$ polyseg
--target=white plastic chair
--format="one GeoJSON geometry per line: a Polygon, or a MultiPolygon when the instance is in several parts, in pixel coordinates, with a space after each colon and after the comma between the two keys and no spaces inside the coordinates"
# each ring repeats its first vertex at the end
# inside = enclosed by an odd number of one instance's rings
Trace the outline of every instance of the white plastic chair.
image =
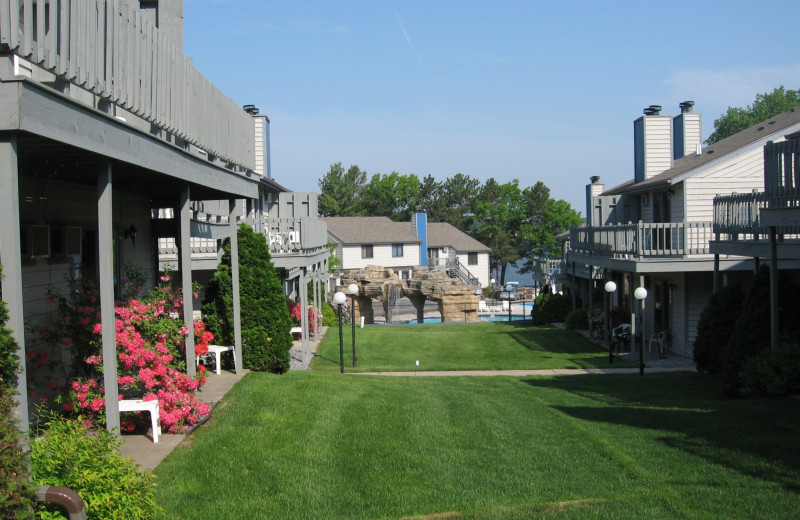
{"type": "Polygon", "coordinates": [[[153,400],[148,401],[138,400],[120,400],[118,403],[118,409],[120,412],[141,411],[146,411],[150,413],[153,433],[153,442],[158,444],[158,437],[161,432],[160,427],[160,421],[159,400],[153,400]]]}
{"type": "Polygon", "coordinates": [[[665,353],[664,349],[665,337],[665,331],[661,331],[652,335],[651,336],[648,343],[648,352],[652,351],[653,344],[656,344],[660,356],[663,356],[665,353]]]}
{"type": "Polygon", "coordinates": [[[489,307],[487,305],[485,300],[480,300],[478,306],[478,312],[486,313],[491,312],[489,307]]]}
{"type": "MultiPolygon", "coordinates": [[[[221,373],[221,353],[230,351],[234,358],[235,362],[234,345],[221,346],[223,345],[208,345],[208,353],[203,355],[203,357],[209,357],[213,354],[215,357],[215,373],[219,376],[221,373]]],[[[202,356],[196,356],[196,364],[199,364],[200,358],[202,356]]]]}

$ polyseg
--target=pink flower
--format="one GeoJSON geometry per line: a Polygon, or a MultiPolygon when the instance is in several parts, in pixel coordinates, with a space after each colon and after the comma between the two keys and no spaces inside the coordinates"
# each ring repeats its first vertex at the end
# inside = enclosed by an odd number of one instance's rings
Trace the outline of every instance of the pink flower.
{"type": "Polygon", "coordinates": [[[62,342],[62,344],[66,347],[70,347],[72,344],[72,339],[70,338],[65,338],[62,342]]]}
{"type": "Polygon", "coordinates": [[[93,332],[95,334],[100,334],[102,331],[102,325],[101,323],[97,323],[94,325],[93,332]]]}

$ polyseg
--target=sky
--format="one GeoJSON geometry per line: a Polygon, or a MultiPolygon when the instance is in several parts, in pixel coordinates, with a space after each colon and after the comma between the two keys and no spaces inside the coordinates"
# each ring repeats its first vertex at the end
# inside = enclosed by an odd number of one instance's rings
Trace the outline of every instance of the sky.
{"type": "Polygon", "coordinates": [[[484,182],[491,177],[502,183],[517,179],[522,188],[543,180],[555,199],[564,199],[584,214],[584,187],[595,174],[609,188],[633,178],[633,122],[649,104],[662,105],[662,114],[677,115],[681,101],[693,100],[702,117],[704,139],[713,131],[713,122],[731,106],[748,106],[760,94],[781,86],[800,89],[800,57],[796,50],[796,1],[773,0],[761,8],[756,1],[567,1],[348,1],[184,0],[184,54],[193,59],[195,68],[238,104],[254,104],[270,118],[272,179],[292,191],[319,191],[318,182],[335,162],[358,166],[367,173],[431,175],[441,181],[460,172],[484,182]]]}

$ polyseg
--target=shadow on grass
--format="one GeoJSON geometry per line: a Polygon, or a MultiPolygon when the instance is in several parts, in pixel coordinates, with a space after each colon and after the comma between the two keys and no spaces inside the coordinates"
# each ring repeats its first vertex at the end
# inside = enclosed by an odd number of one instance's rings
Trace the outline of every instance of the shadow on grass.
{"type": "MultiPolygon", "coordinates": [[[[553,389],[594,401],[595,405],[573,406],[550,402],[552,408],[579,420],[669,433],[653,437],[667,446],[759,479],[776,483],[800,495],[800,450],[797,445],[800,434],[800,400],[790,398],[735,400],[722,398],[722,385],[718,378],[701,374],[673,373],[669,374],[652,374],[645,377],[634,375],[573,376],[550,379],[526,379],[522,381],[534,387],[553,389]]],[[[567,397],[560,402],[575,400],[567,397]]]]}

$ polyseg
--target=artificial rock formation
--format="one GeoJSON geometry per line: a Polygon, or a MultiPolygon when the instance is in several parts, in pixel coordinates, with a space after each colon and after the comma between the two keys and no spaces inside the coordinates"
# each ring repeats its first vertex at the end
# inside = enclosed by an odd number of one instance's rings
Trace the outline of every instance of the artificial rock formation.
{"type": "Polygon", "coordinates": [[[382,302],[388,323],[390,323],[392,310],[395,300],[401,296],[409,298],[417,312],[417,320],[421,323],[424,317],[423,312],[425,301],[430,298],[438,302],[439,311],[443,322],[480,322],[477,311],[478,303],[481,296],[478,288],[467,285],[457,279],[450,278],[444,270],[432,270],[426,267],[414,268],[411,280],[401,280],[392,269],[388,269],[378,266],[368,266],[364,268],[346,271],[342,275],[342,286],[338,290],[345,290],[349,284],[354,283],[359,286],[359,292],[356,296],[356,319],[365,318],[365,323],[374,323],[374,314],[371,300],[376,299],[382,302]]]}

